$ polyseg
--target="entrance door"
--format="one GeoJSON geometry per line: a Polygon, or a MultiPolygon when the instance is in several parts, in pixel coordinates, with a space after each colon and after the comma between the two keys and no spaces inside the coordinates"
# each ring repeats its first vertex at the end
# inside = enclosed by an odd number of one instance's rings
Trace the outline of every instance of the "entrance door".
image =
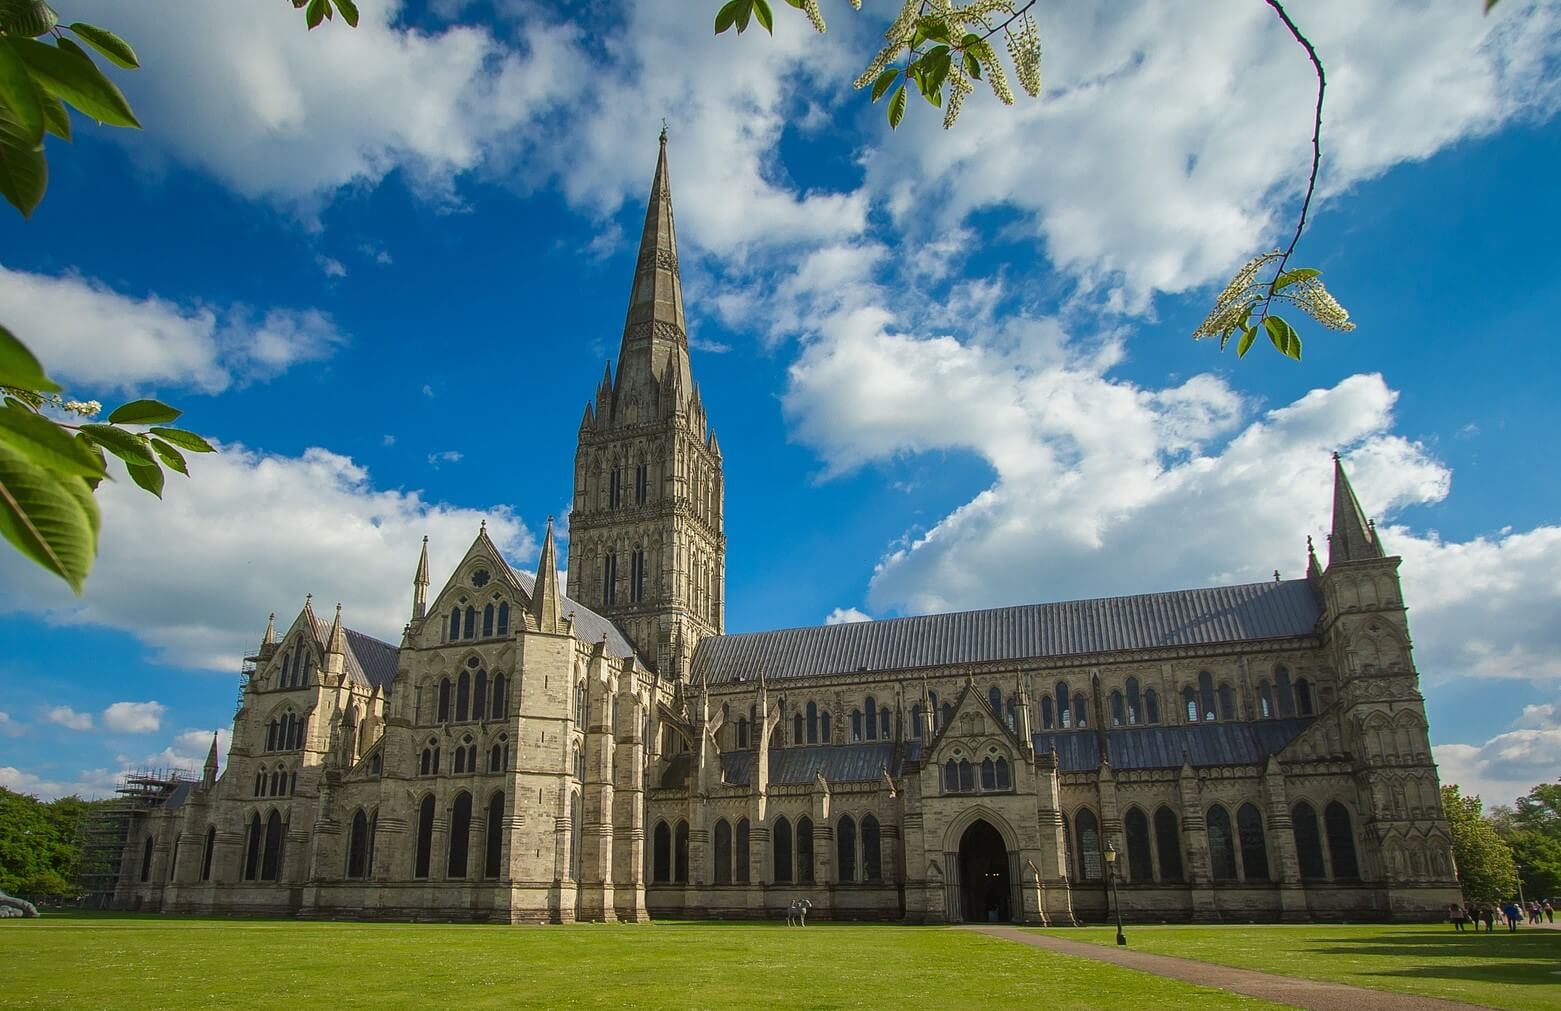
{"type": "Polygon", "coordinates": [[[1009,856],[1001,834],[986,820],[976,820],[962,835],[959,852],[960,886],[964,922],[1009,922],[1012,918],[1009,856]]]}

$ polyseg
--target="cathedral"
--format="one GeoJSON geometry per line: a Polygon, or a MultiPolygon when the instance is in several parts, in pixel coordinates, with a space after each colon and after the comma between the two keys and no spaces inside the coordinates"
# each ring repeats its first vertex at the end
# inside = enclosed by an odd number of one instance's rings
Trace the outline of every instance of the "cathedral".
{"type": "Polygon", "coordinates": [[[513,570],[481,529],[444,587],[430,587],[426,538],[400,643],[382,642],[308,600],[289,624],[271,622],[246,665],[226,766],[219,772],[216,740],[203,772],[131,817],[112,889],[114,906],[185,913],[514,923],[780,917],[796,898],[827,919],[1070,924],[1108,918],[1192,922],[1436,918],[1460,897],[1396,569],[1334,457],[1332,530],[1323,565],[1309,544],[1305,578],[767,632],[725,634],[723,456],[691,371],[664,134],[649,197],[616,370],[609,366],[578,427],[566,584],[561,585],[550,519],[535,577],[513,570]]]}

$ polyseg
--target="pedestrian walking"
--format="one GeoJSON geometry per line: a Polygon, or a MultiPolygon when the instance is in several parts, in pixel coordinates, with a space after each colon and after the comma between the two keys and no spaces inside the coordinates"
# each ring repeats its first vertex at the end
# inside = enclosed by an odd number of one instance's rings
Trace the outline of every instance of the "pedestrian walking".
{"type": "Polygon", "coordinates": [[[1454,903],[1449,906],[1448,917],[1457,932],[1463,932],[1467,918],[1467,914],[1463,906],[1457,903],[1454,903]]]}
{"type": "Polygon", "coordinates": [[[1553,924],[1555,912],[1553,902],[1548,899],[1544,904],[1543,909],[1547,922],[1553,924]]]}
{"type": "Polygon", "coordinates": [[[1512,900],[1508,900],[1502,908],[1503,915],[1507,921],[1509,932],[1516,932],[1521,915],[1521,911],[1516,902],[1512,900]]]}
{"type": "Polygon", "coordinates": [[[1494,923],[1496,916],[1494,904],[1486,904],[1481,906],[1480,916],[1484,923],[1487,933],[1494,933],[1494,923]]]}

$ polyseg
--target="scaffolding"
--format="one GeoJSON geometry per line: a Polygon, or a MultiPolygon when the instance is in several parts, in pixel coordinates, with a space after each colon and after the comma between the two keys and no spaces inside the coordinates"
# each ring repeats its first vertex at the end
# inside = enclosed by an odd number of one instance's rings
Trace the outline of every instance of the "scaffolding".
{"type": "Polygon", "coordinates": [[[260,660],[260,656],[248,656],[243,659],[240,672],[235,713],[243,709],[245,694],[260,660]]]}
{"type": "Polygon", "coordinates": [[[181,785],[195,782],[195,775],[187,770],[167,769],[147,769],[125,773],[120,779],[113,800],[85,812],[78,827],[79,861],[76,871],[76,881],[82,904],[90,908],[110,909],[117,891],[126,848],[134,822],[165,805],[181,785]]]}

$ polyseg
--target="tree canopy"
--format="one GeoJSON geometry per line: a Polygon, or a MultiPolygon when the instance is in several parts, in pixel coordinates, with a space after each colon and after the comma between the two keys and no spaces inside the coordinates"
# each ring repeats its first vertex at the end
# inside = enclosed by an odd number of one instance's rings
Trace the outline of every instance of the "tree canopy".
{"type": "Polygon", "coordinates": [[[1464,899],[1470,902],[1496,903],[1516,895],[1517,877],[1511,850],[1498,833],[1490,818],[1484,814],[1482,801],[1478,795],[1463,796],[1457,784],[1448,784],[1441,787],[1443,808],[1452,830],[1454,854],[1464,899]]]}
{"type": "Polygon", "coordinates": [[[1511,808],[1497,807],[1491,810],[1491,819],[1497,832],[1510,848],[1517,863],[1525,894],[1533,899],[1561,896],[1561,782],[1536,785],[1511,808]]]}

